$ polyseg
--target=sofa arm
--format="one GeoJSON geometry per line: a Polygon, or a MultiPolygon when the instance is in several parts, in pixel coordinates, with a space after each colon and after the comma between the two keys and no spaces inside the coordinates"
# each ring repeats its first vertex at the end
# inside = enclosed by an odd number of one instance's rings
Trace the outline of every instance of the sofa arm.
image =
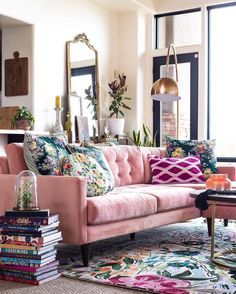
{"type": "MultiPolygon", "coordinates": [[[[63,243],[80,244],[87,243],[87,211],[86,188],[86,180],[77,177],[63,176],[37,176],[37,186],[39,205],[41,209],[49,208],[51,213],[59,213],[60,227],[63,237],[63,243]]],[[[3,214],[5,210],[12,209],[14,200],[13,198],[16,175],[6,175],[2,174],[0,177],[0,214],[3,214]]]]}
{"type": "Polygon", "coordinates": [[[222,163],[217,163],[217,173],[224,174],[228,174],[229,179],[232,181],[236,181],[236,163],[229,163],[226,162],[222,163]]]}
{"type": "Polygon", "coordinates": [[[7,157],[5,156],[0,156],[0,174],[8,174],[10,173],[8,163],[7,157]]]}

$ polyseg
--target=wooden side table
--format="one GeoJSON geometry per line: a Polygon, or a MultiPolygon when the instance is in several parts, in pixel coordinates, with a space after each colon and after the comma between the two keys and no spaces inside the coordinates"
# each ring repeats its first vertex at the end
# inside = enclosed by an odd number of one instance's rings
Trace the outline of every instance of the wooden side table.
{"type": "MultiPolygon", "coordinates": [[[[207,201],[210,206],[211,204],[211,212],[212,210],[211,217],[212,222],[211,227],[211,261],[216,264],[224,267],[232,269],[236,269],[236,262],[229,262],[231,261],[221,258],[227,254],[233,253],[236,254],[236,249],[229,249],[221,251],[222,252],[215,253],[215,240],[214,236],[215,232],[215,218],[217,205],[221,205],[224,203],[228,205],[230,205],[235,206],[235,210],[236,208],[236,195],[220,194],[209,195],[207,201]]],[[[196,198],[200,193],[204,191],[205,190],[197,190],[190,193],[190,197],[196,198]]]]}

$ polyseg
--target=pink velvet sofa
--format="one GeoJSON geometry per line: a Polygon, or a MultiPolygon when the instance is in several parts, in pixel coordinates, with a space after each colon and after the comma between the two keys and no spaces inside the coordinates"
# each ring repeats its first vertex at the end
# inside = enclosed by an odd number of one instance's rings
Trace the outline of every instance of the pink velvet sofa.
{"type": "MultiPolygon", "coordinates": [[[[78,177],[52,176],[37,176],[39,202],[41,208],[49,208],[52,213],[58,213],[60,218],[60,228],[63,234],[63,242],[81,245],[84,266],[88,265],[89,251],[90,244],[99,240],[130,233],[132,239],[135,232],[155,227],[188,220],[201,216],[201,211],[195,207],[194,199],[188,195],[194,189],[204,188],[203,184],[152,185],[149,163],[146,155],[151,154],[166,156],[164,148],[150,148],[131,146],[115,146],[113,147],[101,147],[114,175],[116,188],[111,192],[103,196],[91,197],[86,197],[86,180],[78,177]]],[[[13,205],[13,197],[16,174],[27,168],[23,155],[23,144],[13,143],[6,146],[7,157],[0,157],[0,215],[7,209],[11,209],[13,205]]],[[[227,173],[232,181],[236,179],[236,166],[223,165],[219,167],[218,173],[227,173]]],[[[232,218],[231,213],[227,214],[227,218],[232,218]]],[[[208,211],[203,215],[210,216],[208,211]]]]}

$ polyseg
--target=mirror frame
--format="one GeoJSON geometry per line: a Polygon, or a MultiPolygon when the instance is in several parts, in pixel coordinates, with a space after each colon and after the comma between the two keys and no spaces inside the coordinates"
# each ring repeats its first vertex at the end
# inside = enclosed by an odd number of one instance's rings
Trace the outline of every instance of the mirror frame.
{"type": "Polygon", "coordinates": [[[66,42],[66,55],[67,77],[67,85],[68,105],[67,124],[68,140],[69,142],[72,141],[72,124],[73,126],[71,115],[71,105],[70,101],[71,91],[71,71],[70,52],[70,48],[72,43],[76,43],[78,42],[85,43],[85,45],[95,53],[95,87],[97,102],[97,129],[98,133],[97,142],[100,142],[101,135],[100,132],[100,91],[99,80],[98,59],[98,52],[90,42],[86,34],[85,33],[81,33],[81,34],[76,35],[74,39],[66,42]]]}

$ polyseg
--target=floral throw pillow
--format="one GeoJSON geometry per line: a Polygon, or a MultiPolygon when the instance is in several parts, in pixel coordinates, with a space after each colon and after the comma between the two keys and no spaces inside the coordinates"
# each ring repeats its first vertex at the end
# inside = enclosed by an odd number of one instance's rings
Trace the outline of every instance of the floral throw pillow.
{"type": "Polygon", "coordinates": [[[167,136],[166,135],[167,149],[167,153],[169,157],[175,157],[182,158],[191,155],[199,155],[201,164],[205,178],[208,179],[212,173],[216,173],[217,172],[217,168],[216,164],[217,164],[216,158],[214,154],[215,142],[215,140],[181,140],[173,139],[167,136]]]}
{"type": "Polygon", "coordinates": [[[65,156],[61,162],[61,167],[62,175],[71,176],[79,176],[87,178],[87,196],[96,196],[107,193],[112,189],[110,183],[109,179],[105,171],[95,159],[87,155],[80,153],[76,153],[65,156]]]}
{"type": "Polygon", "coordinates": [[[60,160],[65,156],[69,154],[66,147],[67,145],[67,139],[64,133],[59,133],[55,135],[49,136],[38,136],[26,133],[24,139],[23,145],[24,153],[24,157],[27,165],[29,169],[37,174],[46,175],[60,175],[60,160]]]}
{"type": "Polygon", "coordinates": [[[109,181],[109,185],[111,188],[111,190],[113,190],[115,183],[114,177],[109,165],[102,151],[98,148],[90,144],[87,145],[82,147],[75,144],[68,144],[68,146],[67,146],[71,153],[81,153],[89,156],[95,159],[104,170],[109,181]]]}

